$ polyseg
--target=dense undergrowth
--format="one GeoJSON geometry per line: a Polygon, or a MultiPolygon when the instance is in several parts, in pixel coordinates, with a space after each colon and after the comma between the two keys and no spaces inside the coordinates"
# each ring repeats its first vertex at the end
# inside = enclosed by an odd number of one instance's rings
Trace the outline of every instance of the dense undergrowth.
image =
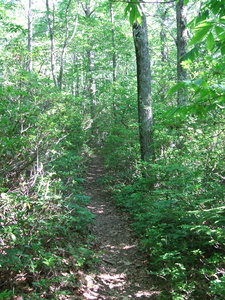
{"type": "Polygon", "coordinates": [[[86,210],[85,206],[89,199],[82,194],[81,184],[83,180],[82,175],[85,169],[84,164],[88,156],[88,148],[85,144],[85,134],[82,128],[82,117],[77,111],[79,105],[74,98],[63,95],[48,87],[48,82],[35,77],[35,82],[31,75],[24,71],[17,75],[20,80],[20,84],[1,85],[1,132],[0,165],[1,172],[0,183],[0,245],[0,299],[16,299],[20,296],[24,299],[65,299],[69,295],[76,294],[79,290],[79,278],[78,271],[92,263],[94,259],[90,244],[91,237],[88,231],[88,227],[92,222],[93,216],[86,210]]]}
{"type": "MultiPolygon", "coordinates": [[[[111,136],[106,142],[103,152],[107,154],[106,165],[115,170],[114,175],[105,179],[109,182],[117,182],[114,188],[114,197],[117,205],[131,214],[133,221],[133,227],[139,236],[141,248],[149,255],[149,273],[158,278],[164,287],[159,299],[225,299],[225,266],[224,262],[225,254],[225,200],[224,196],[225,184],[224,133],[223,122],[217,122],[211,115],[204,119],[192,116],[188,117],[185,113],[186,123],[176,123],[176,117],[174,116],[160,124],[155,124],[155,140],[159,141],[155,146],[157,159],[153,162],[148,164],[139,163],[135,154],[131,157],[129,147],[126,151],[123,143],[116,145],[114,152],[110,155],[109,150],[112,146],[110,141],[118,139],[121,133],[116,137],[111,136]],[[179,128],[168,126],[175,123],[179,128]],[[121,157],[121,170],[118,168],[121,157]],[[116,153],[117,157],[116,162],[114,158],[116,153]],[[125,164],[123,158],[127,158],[125,164]]],[[[216,112],[218,118],[220,112],[216,112]]]]}

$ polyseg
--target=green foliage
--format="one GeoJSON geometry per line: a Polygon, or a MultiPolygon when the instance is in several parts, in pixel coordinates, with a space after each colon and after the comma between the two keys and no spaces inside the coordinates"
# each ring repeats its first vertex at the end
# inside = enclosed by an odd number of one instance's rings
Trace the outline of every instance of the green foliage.
{"type": "MultiPolygon", "coordinates": [[[[224,299],[224,227],[225,223],[224,208],[224,160],[224,78],[225,28],[223,0],[205,0],[202,4],[199,14],[190,26],[193,31],[193,37],[189,44],[191,48],[183,63],[189,75],[189,80],[174,86],[176,66],[176,49],[174,41],[176,33],[174,6],[162,10],[156,5],[145,6],[149,14],[150,49],[152,60],[152,91],[154,111],[154,137],[155,161],[151,164],[139,163],[139,150],[136,93],[136,71],[131,31],[123,16],[124,4],[114,2],[115,22],[109,23],[109,2],[96,2],[94,7],[88,4],[71,3],[66,13],[68,1],[62,1],[55,6],[54,14],[55,51],[51,50],[48,25],[46,21],[45,8],[34,8],[33,37],[33,50],[31,54],[27,49],[27,32],[20,4],[0,2],[1,65],[0,70],[0,130],[1,138],[0,142],[1,270],[0,299],[8,299],[15,294],[34,299],[58,299],[63,295],[68,297],[77,290],[79,278],[77,270],[92,263],[93,255],[88,242],[89,236],[87,228],[93,221],[92,215],[84,208],[89,199],[83,195],[80,187],[83,181],[84,162],[88,159],[89,147],[85,144],[94,145],[105,157],[105,165],[112,171],[103,179],[106,184],[119,183],[116,188],[116,200],[118,205],[132,214],[134,228],[141,239],[141,248],[149,254],[150,273],[165,280],[165,287],[161,299],[224,299]],[[64,68],[61,92],[54,88],[51,66],[52,53],[55,58],[55,70],[58,76],[61,60],[64,68]],[[180,88],[187,88],[190,102],[185,106],[177,108],[175,93],[180,88]],[[92,71],[86,54],[91,50],[95,56],[92,71]],[[62,60],[62,48],[68,30],[69,43],[62,60]],[[89,92],[90,77],[97,88],[92,98],[89,92]],[[33,72],[26,71],[31,56],[33,60],[33,72]],[[90,18],[85,18],[85,9],[90,10],[90,18]],[[114,54],[116,59],[116,67],[112,63],[114,54]],[[113,71],[116,71],[116,80],[113,80],[113,71]],[[112,31],[115,39],[112,43],[112,31]],[[162,59],[162,50],[166,53],[162,59]],[[79,17],[77,24],[75,16],[79,17]],[[161,38],[164,33],[164,43],[161,38]]],[[[132,25],[136,20],[141,24],[142,6],[137,1],[130,1],[125,10],[132,25]]]]}
{"type": "Polygon", "coordinates": [[[57,167],[38,175],[35,186],[30,190],[28,195],[23,195],[20,190],[1,194],[1,206],[3,209],[1,216],[1,235],[2,239],[1,256],[1,276],[5,287],[18,286],[17,293],[26,293],[26,285],[30,285],[30,293],[38,294],[49,293],[50,286],[54,285],[56,277],[63,273],[63,286],[58,282],[55,286],[56,291],[51,296],[55,295],[63,289],[73,281],[74,289],[77,289],[75,267],[81,267],[91,263],[93,254],[85,244],[87,239],[87,227],[92,221],[92,215],[82,206],[89,200],[79,192],[77,173],[76,165],[80,163],[77,158],[70,157],[74,167],[73,172],[65,170],[61,167],[60,160],[58,159],[57,167]]]}
{"type": "Polygon", "coordinates": [[[0,300],[5,300],[9,299],[13,296],[13,292],[8,290],[4,290],[4,291],[0,293],[0,300]]]}
{"type": "Polygon", "coordinates": [[[112,171],[117,173],[117,178],[121,177],[122,179],[128,178],[132,175],[138,158],[139,150],[137,142],[138,141],[138,137],[134,135],[133,131],[137,125],[133,123],[133,126],[127,127],[123,126],[123,127],[116,125],[112,126],[111,130],[108,134],[104,142],[104,147],[101,151],[105,158],[104,162],[106,167],[112,171]]]}
{"type": "MultiPolygon", "coordinates": [[[[155,146],[158,158],[156,162],[148,166],[139,164],[139,174],[131,185],[117,185],[115,191],[116,202],[120,207],[129,211],[133,218],[133,227],[141,239],[141,247],[149,256],[149,270],[151,274],[166,280],[163,296],[174,299],[202,299],[206,296],[210,299],[222,299],[221,294],[223,282],[224,258],[225,219],[224,210],[225,205],[224,184],[224,158],[223,143],[224,133],[220,124],[212,121],[213,116],[204,114],[204,118],[194,117],[194,110],[188,119],[187,111],[180,110],[164,118],[164,123],[155,125],[155,135],[157,142],[155,146]],[[148,176],[144,178],[140,176],[144,169],[148,170],[148,176]]],[[[218,118],[221,111],[215,112],[218,118]]]]}
{"type": "Polygon", "coordinates": [[[12,75],[17,77],[19,85],[10,83],[1,82],[1,103],[0,107],[1,133],[0,165],[1,171],[0,183],[1,195],[0,201],[1,205],[1,227],[0,231],[1,239],[1,286],[2,292],[0,296],[3,300],[12,295],[27,294],[35,300],[49,295],[55,300],[61,292],[68,293],[78,288],[78,279],[77,270],[91,263],[93,254],[86,242],[89,238],[88,225],[92,223],[93,217],[84,207],[88,200],[81,192],[80,186],[83,181],[80,177],[84,169],[83,164],[82,151],[86,151],[84,143],[85,137],[82,126],[82,118],[77,112],[76,99],[71,96],[63,96],[49,86],[49,82],[21,69],[12,75]]]}
{"type": "Polygon", "coordinates": [[[204,41],[206,42],[206,46],[209,51],[213,51],[217,52],[219,51],[223,56],[225,53],[225,29],[224,4],[220,1],[212,1],[210,0],[203,3],[199,16],[194,19],[194,23],[192,20],[192,27],[194,24],[194,34],[189,44],[190,46],[198,43],[204,41]]]}
{"type": "Polygon", "coordinates": [[[143,16],[142,6],[141,6],[142,4],[135,0],[131,0],[131,3],[130,1],[125,9],[125,15],[127,16],[128,12],[129,14],[129,19],[131,26],[136,20],[140,25],[142,22],[142,14],[143,16]]]}

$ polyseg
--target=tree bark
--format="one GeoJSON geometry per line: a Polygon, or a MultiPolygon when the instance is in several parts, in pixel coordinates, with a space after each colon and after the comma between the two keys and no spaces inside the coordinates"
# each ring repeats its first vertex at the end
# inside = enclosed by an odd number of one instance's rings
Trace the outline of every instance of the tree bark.
{"type": "Polygon", "coordinates": [[[115,37],[114,20],[114,14],[113,9],[112,2],[110,2],[110,16],[112,27],[111,31],[112,33],[112,45],[113,51],[112,56],[113,72],[113,83],[117,82],[116,81],[116,68],[117,64],[116,60],[115,43],[115,37]]]}
{"type": "Polygon", "coordinates": [[[89,95],[91,102],[91,112],[90,110],[92,122],[94,122],[95,116],[95,110],[96,102],[95,98],[96,90],[95,80],[93,75],[94,71],[94,52],[91,50],[87,50],[88,64],[88,72],[89,70],[88,78],[88,87],[89,95]]]}
{"type": "Polygon", "coordinates": [[[49,29],[51,45],[51,65],[52,75],[54,83],[55,86],[58,87],[58,85],[56,73],[56,67],[55,50],[55,46],[54,29],[54,9],[53,7],[53,12],[51,13],[49,5],[49,0],[46,0],[47,17],[49,29]],[[52,18],[51,16],[52,14],[52,18]]]}
{"type": "Polygon", "coordinates": [[[136,54],[137,74],[138,98],[138,108],[139,130],[141,158],[141,159],[146,162],[150,161],[154,156],[153,137],[153,114],[152,109],[151,86],[151,80],[150,57],[148,45],[148,38],[146,18],[144,15],[142,18],[142,24],[135,22],[133,25],[133,36],[136,54]]]}
{"type": "Polygon", "coordinates": [[[115,100],[115,86],[117,74],[117,62],[116,58],[115,43],[115,37],[114,20],[114,14],[112,2],[110,0],[110,16],[112,28],[111,30],[112,36],[112,64],[113,70],[112,74],[113,92],[112,107],[113,113],[115,120],[115,122],[117,122],[116,118],[116,114],[117,106],[115,100]]]}
{"type": "MultiPolygon", "coordinates": [[[[187,72],[184,68],[182,64],[182,63],[187,52],[187,31],[186,27],[187,21],[186,16],[187,10],[186,12],[186,7],[184,4],[184,0],[179,0],[177,4],[176,3],[176,8],[177,30],[177,81],[178,83],[187,80],[187,72]]],[[[177,102],[178,106],[182,106],[187,104],[188,100],[187,94],[187,90],[184,88],[182,88],[178,90],[177,98],[177,102]]]]}
{"type": "Polygon", "coordinates": [[[166,29],[165,24],[167,12],[167,9],[165,9],[162,11],[159,10],[161,21],[160,39],[161,43],[161,59],[163,65],[168,59],[168,48],[166,42],[166,29]]]}
{"type": "Polygon", "coordinates": [[[158,10],[160,17],[161,28],[160,31],[161,53],[161,68],[162,72],[161,75],[161,79],[159,83],[160,90],[159,92],[161,101],[164,102],[166,97],[167,89],[166,83],[167,79],[167,74],[166,70],[168,61],[168,55],[167,38],[166,31],[167,31],[165,23],[167,16],[168,9],[162,8],[161,10],[161,5],[158,9],[158,10]]]}
{"type": "Polygon", "coordinates": [[[68,16],[69,10],[72,0],[69,0],[67,4],[66,10],[65,13],[65,30],[64,41],[61,52],[60,62],[60,66],[58,78],[58,85],[60,90],[62,90],[63,75],[64,71],[65,57],[68,44],[70,43],[74,36],[76,32],[77,28],[78,20],[78,15],[76,18],[74,25],[73,31],[70,37],[69,36],[69,23],[68,16]]]}
{"type": "MultiPolygon", "coordinates": [[[[95,114],[96,106],[96,101],[95,97],[96,91],[96,87],[94,73],[94,52],[92,48],[93,48],[92,41],[90,41],[90,45],[88,51],[87,49],[88,69],[87,78],[88,92],[90,100],[90,113],[92,125],[91,126],[91,132],[93,136],[95,132],[95,120],[96,112],[95,114]]],[[[86,4],[82,4],[83,9],[85,14],[85,17],[89,19],[93,13],[94,11],[95,10],[91,10],[90,5],[86,4]]]]}
{"type": "Polygon", "coordinates": [[[29,0],[28,15],[28,53],[29,57],[28,62],[28,71],[31,72],[32,72],[33,68],[33,61],[32,57],[33,47],[33,20],[32,9],[33,1],[31,0],[29,0]]]}

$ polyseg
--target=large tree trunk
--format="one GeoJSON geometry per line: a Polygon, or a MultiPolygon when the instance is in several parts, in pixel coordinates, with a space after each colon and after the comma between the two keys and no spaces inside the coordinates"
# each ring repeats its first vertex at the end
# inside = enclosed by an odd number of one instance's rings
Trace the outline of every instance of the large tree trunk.
{"type": "MultiPolygon", "coordinates": [[[[182,63],[187,52],[187,35],[186,22],[187,24],[186,15],[186,7],[184,4],[184,0],[179,0],[176,6],[177,29],[177,81],[178,83],[187,80],[187,72],[184,68],[182,64],[182,63]]],[[[177,100],[177,104],[180,106],[186,105],[187,103],[187,90],[184,88],[182,88],[178,90],[177,100]]]]}
{"type": "Polygon", "coordinates": [[[138,108],[139,128],[141,159],[146,162],[150,161],[150,159],[154,157],[153,136],[153,114],[152,109],[151,86],[151,79],[150,58],[148,44],[148,39],[146,18],[144,15],[142,18],[142,24],[135,22],[133,25],[133,36],[136,54],[137,74],[138,98],[138,108]]]}

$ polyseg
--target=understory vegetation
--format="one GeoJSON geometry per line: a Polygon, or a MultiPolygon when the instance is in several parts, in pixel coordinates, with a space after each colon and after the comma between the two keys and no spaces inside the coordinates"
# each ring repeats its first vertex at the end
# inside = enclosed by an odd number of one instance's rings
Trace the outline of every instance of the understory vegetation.
{"type": "Polygon", "coordinates": [[[0,300],[10,299],[67,299],[79,293],[79,273],[97,261],[92,247],[93,239],[88,230],[93,223],[93,216],[86,208],[89,198],[83,194],[84,173],[93,150],[102,155],[108,173],[102,180],[110,189],[117,205],[130,213],[134,230],[140,239],[140,247],[149,257],[149,275],[157,279],[162,291],[158,299],[225,300],[225,78],[225,5],[223,0],[147,1],[145,11],[149,35],[146,40],[151,59],[151,68],[149,94],[151,106],[141,104],[152,117],[151,156],[147,161],[141,159],[139,130],[141,126],[139,115],[136,59],[131,26],[124,14],[124,9],[132,22],[140,29],[142,17],[142,1],[95,1],[47,0],[43,1],[1,0],[0,5],[0,157],[0,300]],[[178,80],[178,48],[176,15],[178,10],[176,3],[186,7],[185,24],[187,20],[186,48],[180,64],[185,75],[184,80],[178,80]]]}
{"type": "MultiPolygon", "coordinates": [[[[187,116],[186,111],[182,118],[179,110],[179,119],[174,115],[166,120],[167,125],[165,130],[164,122],[160,124],[155,124],[155,134],[161,143],[155,145],[157,152],[157,160],[153,163],[145,164],[136,162],[123,147],[115,150],[121,161],[127,156],[125,177],[124,171],[117,173],[117,183],[114,187],[114,197],[117,205],[131,214],[133,228],[140,237],[140,247],[149,255],[149,274],[156,277],[166,285],[161,295],[162,299],[225,299],[225,266],[224,262],[225,252],[225,213],[224,190],[225,190],[224,122],[218,122],[212,117],[218,117],[220,113],[218,110],[212,113],[210,117],[187,116]],[[175,123],[179,129],[170,127],[175,123]]],[[[118,172],[117,162],[111,156],[110,168],[114,168],[118,172]]],[[[109,163],[109,155],[105,160],[109,163]]],[[[111,177],[111,183],[115,178],[111,177]]]]}
{"type": "Polygon", "coordinates": [[[46,97],[45,84],[47,90],[47,84],[36,77],[36,83],[33,83],[27,73],[22,73],[20,87],[12,86],[1,89],[1,109],[4,113],[2,117],[0,161],[1,171],[1,192],[0,233],[1,239],[0,262],[1,268],[0,272],[1,286],[4,291],[0,293],[0,299],[10,299],[13,295],[26,297],[22,299],[60,299],[64,295],[71,295],[79,290],[79,278],[78,271],[94,262],[94,254],[90,246],[92,238],[87,228],[92,224],[93,216],[85,207],[89,200],[87,196],[82,194],[82,175],[85,170],[84,162],[88,159],[89,148],[84,143],[84,133],[81,126],[81,118],[80,114],[75,115],[73,99],[69,99],[48,88],[48,98],[46,97]],[[74,114],[72,119],[68,113],[68,109],[74,114]],[[69,102],[70,108],[65,108],[69,102]]]}

